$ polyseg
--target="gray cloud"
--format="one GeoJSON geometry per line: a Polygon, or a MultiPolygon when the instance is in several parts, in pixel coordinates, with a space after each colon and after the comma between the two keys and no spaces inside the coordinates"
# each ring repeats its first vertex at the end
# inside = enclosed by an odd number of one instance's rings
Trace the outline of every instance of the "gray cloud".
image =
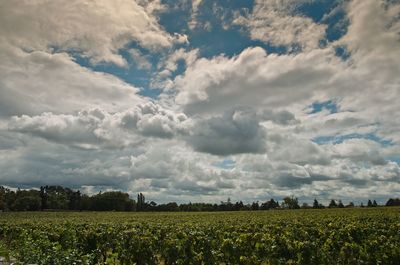
{"type": "Polygon", "coordinates": [[[259,153],[265,151],[265,133],[256,116],[253,112],[244,110],[238,110],[226,113],[222,116],[218,117],[214,117],[198,121],[194,126],[192,134],[187,139],[188,144],[192,146],[197,151],[210,153],[216,155],[224,155],[244,153],[259,153]]]}
{"type": "Polygon", "coordinates": [[[270,120],[280,125],[287,125],[297,123],[294,114],[286,110],[277,111],[265,110],[264,110],[260,115],[261,118],[265,120],[270,120]]]}
{"type": "Polygon", "coordinates": [[[97,149],[101,147],[124,147],[137,144],[144,140],[147,137],[170,138],[176,134],[185,131],[185,127],[184,123],[187,118],[184,114],[167,110],[153,103],[149,102],[121,112],[112,113],[99,109],[86,110],[81,111],[74,115],[70,114],[63,114],[43,113],[38,116],[30,116],[26,115],[18,116],[13,116],[8,123],[8,130],[21,133],[25,133],[40,137],[52,141],[78,147],[89,149],[97,149]]]}
{"type": "MultiPolygon", "coordinates": [[[[239,24],[255,39],[275,45],[302,48],[290,54],[274,54],[260,47],[248,47],[232,56],[222,54],[206,58],[204,47],[191,46],[186,36],[166,32],[157,15],[170,11],[159,1],[133,1],[119,0],[115,2],[60,1],[0,2],[0,184],[16,187],[34,187],[47,184],[59,184],[94,192],[103,189],[121,189],[130,193],[145,192],[146,198],[161,201],[218,201],[227,199],[251,201],[295,195],[301,198],[383,198],[400,192],[400,147],[399,95],[400,49],[398,36],[400,22],[397,17],[400,6],[397,2],[353,0],[342,5],[349,19],[348,31],[342,38],[321,48],[318,43],[324,36],[325,26],[316,24],[310,19],[293,13],[295,0],[282,0],[262,3],[258,1],[251,13],[242,12],[242,17],[236,16],[236,25],[222,25],[226,30],[236,30],[239,24]],[[150,99],[139,95],[139,89],[100,69],[130,71],[124,57],[130,54],[137,65],[149,73],[149,86],[160,88],[162,92],[158,98],[150,99]],[[333,113],[325,108],[312,112],[313,102],[335,102],[337,113],[333,113]],[[345,60],[335,55],[335,48],[339,46],[346,48],[350,57],[345,60]],[[89,60],[90,68],[80,65],[74,56],[89,60]],[[160,57],[160,62],[154,66],[153,57],[160,57]]],[[[197,22],[200,1],[194,1],[192,21],[197,22]]]]}
{"type": "Polygon", "coordinates": [[[361,139],[350,139],[338,144],[332,146],[333,157],[340,158],[346,158],[351,160],[357,163],[370,163],[374,165],[382,165],[382,166],[386,165],[388,161],[386,161],[381,153],[381,148],[382,149],[380,144],[371,140],[361,139]]]}
{"type": "Polygon", "coordinates": [[[15,48],[4,47],[0,41],[0,55],[5,63],[0,64],[0,116],[23,115],[39,115],[44,112],[63,113],[67,114],[89,108],[103,108],[110,111],[125,109],[132,105],[142,103],[143,99],[136,95],[138,89],[124,82],[112,75],[99,72],[94,72],[77,64],[70,56],[64,53],[53,54],[39,51],[25,52],[15,48]]]}

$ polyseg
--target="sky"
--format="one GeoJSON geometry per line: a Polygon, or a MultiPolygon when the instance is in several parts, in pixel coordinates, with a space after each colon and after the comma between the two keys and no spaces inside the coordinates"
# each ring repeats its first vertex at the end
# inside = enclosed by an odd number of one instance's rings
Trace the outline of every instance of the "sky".
{"type": "Polygon", "coordinates": [[[400,0],[223,0],[219,1],[201,0],[35,0],[25,1],[3,0],[0,4],[0,184],[12,188],[36,188],[42,185],[62,185],[91,194],[109,190],[120,190],[133,195],[142,191],[147,199],[159,202],[217,202],[226,200],[250,202],[295,195],[302,201],[338,199],[357,202],[374,199],[381,203],[400,194],[400,0]]]}

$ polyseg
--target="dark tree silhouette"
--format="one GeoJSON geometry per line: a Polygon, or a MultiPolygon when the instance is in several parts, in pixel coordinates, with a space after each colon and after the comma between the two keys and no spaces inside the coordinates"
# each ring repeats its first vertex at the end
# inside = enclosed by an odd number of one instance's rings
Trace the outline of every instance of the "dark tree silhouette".
{"type": "Polygon", "coordinates": [[[400,206],[400,198],[394,198],[396,199],[391,198],[387,201],[386,206],[400,206]]]}
{"type": "Polygon", "coordinates": [[[294,209],[299,209],[300,207],[298,203],[298,199],[297,198],[292,196],[293,197],[285,197],[283,200],[282,206],[283,208],[294,209]]]}
{"type": "Polygon", "coordinates": [[[331,208],[336,208],[337,206],[336,201],[332,199],[329,204],[328,207],[331,208]]]}
{"type": "MultiPolygon", "coordinates": [[[[42,186],[39,191],[35,189],[27,190],[20,190],[14,191],[0,186],[0,211],[34,211],[41,210],[106,211],[192,211],[230,211],[267,210],[283,208],[288,209],[297,209],[301,208],[306,209],[313,208],[317,209],[326,208],[315,198],[313,202],[312,207],[304,202],[300,208],[298,199],[293,196],[284,198],[281,205],[272,198],[269,200],[260,204],[258,201],[250,204],[244,204],[242,201],[232,202],[229,197],[226,202],[222,201],[218,204],[206,203],[183,203],[178,205],[175,201],[163,204],[158,204],[154,201],[146,202],[144,194],[140,192],[137,196],[137,202],[131,199],[128,193],[124,193],[120,191],[116,191],[100,193],[90,196],[82,193],[78,190],[74,190],[60,186],[42,186]]],[[[352,202],[344,206],[341,200],[336,201],[332,199],[329,204],[329,208],[334,208],[355,207],[352,202]]],[[[391,198],[387,201],[386,206],[400,206],[400,198],[391,198]]],[[[368,200],[368,207],[374,207],[378,206],[376,201],[368,200]]],[[[363,202],[359,207],[364,207],[363,202]]]]}

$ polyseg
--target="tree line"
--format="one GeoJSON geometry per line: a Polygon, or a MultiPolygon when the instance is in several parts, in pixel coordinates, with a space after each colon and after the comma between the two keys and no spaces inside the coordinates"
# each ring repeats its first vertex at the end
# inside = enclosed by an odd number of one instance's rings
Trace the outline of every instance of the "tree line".
{"type": "MultiPolygon", "coordinates": [[[[19,189],[14,191],[0,185],[0,211],[49,211],[53,210],[78,211],[182,211],[188,212],[193,211],[230,211],[284,209],[311,209],[356,207],[354,203],[344,205],[341,200],[331,200],[327,206],[320,203],[315,199],[312,205],[305,203],[301,205],[296,197],[286,197],[280,202],[273,199],[263,202],[254,202],[250,204],[245,204],[241,201],[233,202],[229,199],[218,203],[188,203],[178,204],[175,202],[171,202],[163,204],[158,204],[153,201],[146,201],[145,196],[141,193],[138,194],[136,200],[130,198],[129,194],[119,191],[113,191],[101,192],[91,196],[81,193],[80,191],[60,186],[43,186],[38,190],[34,189],[26,190],[19,189]]],[[[400,198],[390,198],[384,206],[400,206],[400,198]]],[[[360,204],[359,207],[376,207],[380,205],[374,200],[368,200],[366,205],[360,204]]]]}

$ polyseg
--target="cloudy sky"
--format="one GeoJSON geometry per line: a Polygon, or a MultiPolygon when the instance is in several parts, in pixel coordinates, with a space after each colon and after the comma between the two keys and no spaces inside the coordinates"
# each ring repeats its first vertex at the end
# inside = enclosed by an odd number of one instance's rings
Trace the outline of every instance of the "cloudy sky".
{"type": "Polygon", "coordinates": [[[303,201],[336,199],[360,201],[370,198],[381,202],[400,194],[400,0],[225,0],[221,1],[201,0],[32,0],[26,1],[2,0],[0,4],[0,185],[25,188],[57,184],[79,189],[89,193],[111,189],[123,190],[132,194],[143,192],[147,199],[159,202],[175,201],[182,202],[194,201],[218,202],[227,198],[248,202],[294,195],[303,201]]]}

